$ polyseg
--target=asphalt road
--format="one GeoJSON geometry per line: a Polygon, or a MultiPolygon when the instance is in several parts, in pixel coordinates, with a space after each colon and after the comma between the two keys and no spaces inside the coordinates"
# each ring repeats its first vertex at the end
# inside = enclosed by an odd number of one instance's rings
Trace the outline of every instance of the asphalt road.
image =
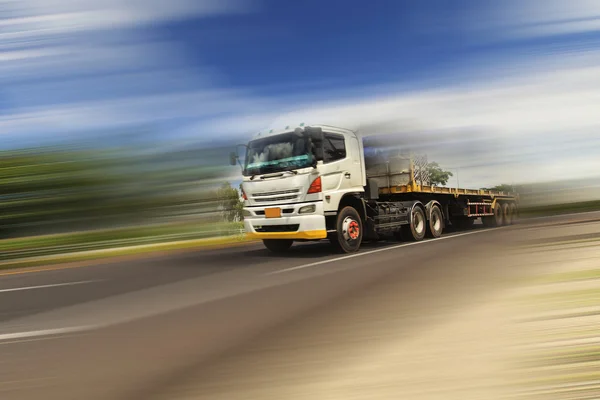
{"type": "MultiPolygon", "coordinates": [[[[146,259],[89,266],[0,272],[0,399],[40,399],[265,398],[265,393],[252,397],[249,387],[265,385],[263,373],[271,377],[281,369],[260,366],[285,350],[286,360],[303,359],[318,350],[315,346],[293,352],[305,338],[327,340],[328,347],[340,350],[320,361],[335,364],[340,357],[355,340],[348,332],[385,341],[384,328],[389,321],[401,319],[401,329],[395,328],[393,335],[411,337],[439,321],[460,315],[460,310],[484,299],[510,284],[522,271],[510,267],[503,255],[513,244],[527,236],[527,227],[519,226],[491,230],[476,228],[417,243],[392,242],[366,245],[358,254],[347,256],[331,255],[328,245],[318,244],[297,245],[287,256],[272,256],[258,244],[212,251],[188,252],[146,259]],[[255,383],[232,390],[250,371],[255,383]],[[363,315],[364,322],[356,326],[357,315],[363,315]],[[358,307],[364,314],[349,313],[358,307]]],[[[598,218],[599,214],[538,220],[536,224],[551,223],[579,232],[582,220],[598,218]]],[[[577,234],[589,233],[589,227],[577,234]]]]}

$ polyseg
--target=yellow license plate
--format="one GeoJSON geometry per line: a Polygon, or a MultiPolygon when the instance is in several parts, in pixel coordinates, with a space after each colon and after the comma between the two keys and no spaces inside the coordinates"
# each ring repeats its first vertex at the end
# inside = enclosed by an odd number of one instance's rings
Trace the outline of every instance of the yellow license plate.
{"type": "Polygon", "coordinates": [[[280,218],[281,216],[281,209],[279,208],[269,208],[265,209],[265,214],[266,218],[280,218]]]}

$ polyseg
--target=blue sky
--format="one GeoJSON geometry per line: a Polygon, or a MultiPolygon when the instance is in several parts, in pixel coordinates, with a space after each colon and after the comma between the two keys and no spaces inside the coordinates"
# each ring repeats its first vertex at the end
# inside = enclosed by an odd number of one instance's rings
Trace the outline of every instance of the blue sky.
{"type": "Polygon", "coordinates": [[[361,2],[334,1],[326,2],[311,0],[302,2],[262,1],[262,7],[249,14],[205,20],[197,19],[164,28],[189,49],[191,61],[201,65],[207,62],[218,68],[231,85],[252,87],[267,94],[273,94],[279,88],[295,84],[295,90],[329,87],[336,88],[385,82],[411,81],[440,69],[445,64],[458,62],[465,55],[469,56],[473,51],[465,41],[463,29],[452,23],[460,12],[460,2],[456,2],[457,6],[448,6],[448,1],[379,1],[376,6],[361,2]],[[433,32],[423,29],[423,24],[430,25],[435,21],[429,21],[432,6],[450,28],[445,32],[433,32]]]}
{"type": "MultiPolygon", "coordinates": [[[[452,165],[465,164],[463,148],[481,155],[470,164],[480,165],[499,153],[498,162],[528,157],[503,168],[514,179],[524,179],[521,170],[536,166],[526,179],[544,179],[560,172],[555,161],[565,132],[578,139],[568,145],[575,148],[564,163],[580,162],[581,170],[591,174],[598,166],[594,161],[600,149],[593,139],[596,132],[600,65],[600,4],[593,0],[505,0],[440,0],[359,2],[355,1],[189,0],[0,0],[0,126],[4,147],[54,141],[146,129],[150,138],[178,144],[250,133],[267,126],[282,113],[294,118],[337,115],[373,124],[389,123],[397,117],[396,126],[422,131],[423,145],[434,157],[452,165]],[[429,131],[450,139],[462,136],[457,131],[476,131],[476,139],[449,155],[436,154],[435,143],[426,138],[429,131]],[[505,146],[521,139],[523,146],[505,146]]],[[[494,180],[494,171],[474,167],[464,181],[494,180]]]]}

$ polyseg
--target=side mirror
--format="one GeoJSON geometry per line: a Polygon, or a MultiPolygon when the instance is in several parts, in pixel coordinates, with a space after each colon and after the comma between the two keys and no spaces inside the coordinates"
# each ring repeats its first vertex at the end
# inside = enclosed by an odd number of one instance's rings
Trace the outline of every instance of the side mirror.
{"type": "Polygon", "coordinates": [[[321,140],[323,132],[322,133],[322,128],[318,127],[305,127],[305,132],[308,136],[310,138],[313,140],[321,140]]]}
{"type": "Polygon", "coordinates": [[[235,166],[237,163],[238,157],[236,153],[235,152],[231,152],[230,155],[230,165],[235,166]]]}
{"type": "Polygon", "coordinates": [[[323,160],[322,151],[323,133],[322,128],[318,127],[305,127],[305,133],[312,143],[311,151],[313,156],[312,160],[312,164],[313,168],[317,168],[317,162],[323,160]]]}

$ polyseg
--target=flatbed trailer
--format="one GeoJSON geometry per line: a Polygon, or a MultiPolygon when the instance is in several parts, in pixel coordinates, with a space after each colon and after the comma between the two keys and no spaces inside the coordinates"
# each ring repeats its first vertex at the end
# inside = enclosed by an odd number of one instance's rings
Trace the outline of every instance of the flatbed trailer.
{"type": "MultiPolygon", "coordinates": [[[[518,218],[518,195],[505,192],[480,189],[470,189],[422,185],[415,182],[415,165],[412,157],[409,157],[408,184],[379,187],[382,176],[390,180],[390,173],[386,176],[378,175],[374,178],[369,176],[367,168],[367,179],[366,190],[362,195],[356,196],[357,201],[351,202],[355,208],[360,208],[360,202],[365,212],[358,212],[364,223],[364,240],[377,240],[388,234],[407,240],[421,240],[427,237],[435,238],[440,236],[444,230],[449,225],[456,229],[465,229],[471,227],[477,219],[481,219],[485,227],[495,227],[513,224],[518,218]]],[[[330,236],[337,235],[336,219],[329,215],[327,219],[328,232],[330,236]]]]}
{"type": "MultiPolygon", "coordinates": [[[[416,168],[413,155],[399,154],[369,159],[365,154],[364,144],[358,133],[349,129],[323,125],[306,126],[302,125],[258,134],[247,146],[242,193],[244,200],[244,225],[249,238],[262,239],[266,247],[275,252],[287,251],[295,241],[314,241],[328,239],[337,250],[347,253],[358,251],[363,240],[378,240],[388,235],[407,240],[419,241],[427,237],[435,238],[441,236],[445,228],[450,225],[458,229],[468,228],[480,217],[486,227],[492,227],[512,224],[518,217],[518,198],[516,194],[489,190],[440,187],[430,185],[422,164],[416,168]]],[[[240,162],[237,153],[232,153],[231,163],[240,162]]]]}

